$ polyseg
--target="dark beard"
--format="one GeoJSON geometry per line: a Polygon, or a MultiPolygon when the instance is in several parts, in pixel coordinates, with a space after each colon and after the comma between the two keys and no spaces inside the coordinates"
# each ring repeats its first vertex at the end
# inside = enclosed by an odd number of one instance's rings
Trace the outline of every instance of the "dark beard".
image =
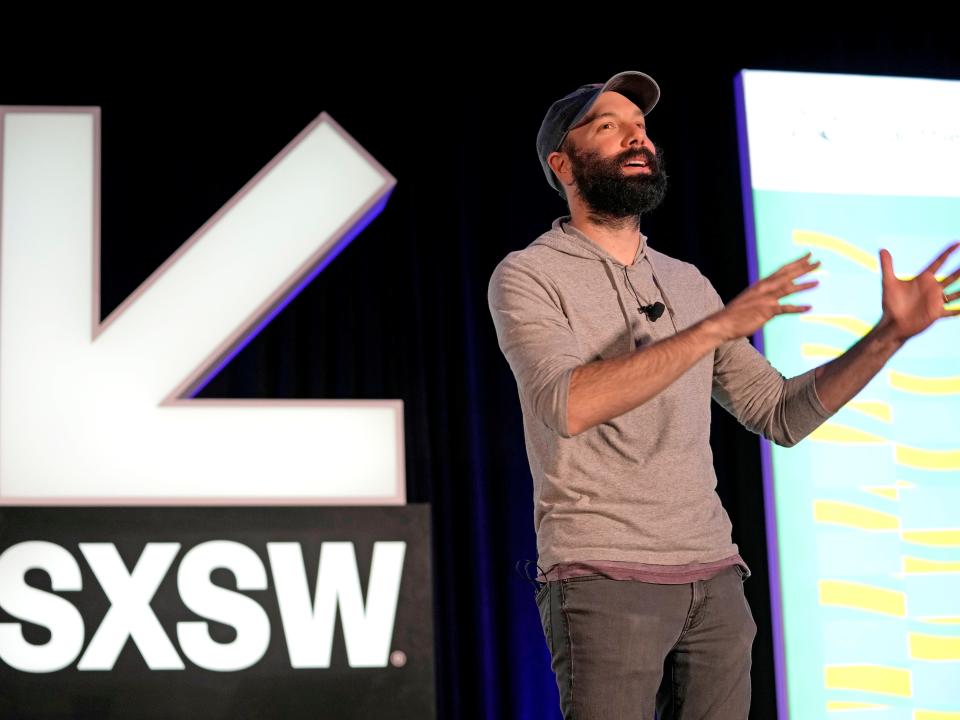
{"type": "Polygon", "coordinates": [[[575,190],[589,209],[589,218],[598,224],[622,226],[624,220],[629,219],[639,228],[640,215],[653,209],[661,203],[666,193],[668,178],[663,166],[663,154],[661,150],[655,155],[645,147],[627,150],[611,158],[602,158],[594,151],[581,153],[570,142],[567,152],[571,159],[571,167],[575,181],[575,190]],[[627,160],[641,158],[646,161],[650,172],[625,173],[621,165],[627,160]]]}

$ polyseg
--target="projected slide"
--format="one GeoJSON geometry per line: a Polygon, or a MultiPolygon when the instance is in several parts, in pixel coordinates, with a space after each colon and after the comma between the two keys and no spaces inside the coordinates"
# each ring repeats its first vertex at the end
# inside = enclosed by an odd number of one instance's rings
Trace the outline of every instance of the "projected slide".
{"type": "MultiPolygon", "coordinates": [[[[780,718],[960,719],[960,319],[945,319],[910,341],[856,398],[800,444],[788,449],[763,442],[780,718]]],[[[762,342],[766,356],[787,377],[834,359],[871,329],[881,314],[880,247],[890,250],[898,277],[920,272],[960,231],[960,81],[743,70],[735,79],[746,224],[754,279],[811,250],[821,264],[818,288],[793,297],[814,307],[806,314],[777,317],[763,329],[762,342]]],[[[958,265],[954,258],[942,270],[944,276],[958,265]]]]}

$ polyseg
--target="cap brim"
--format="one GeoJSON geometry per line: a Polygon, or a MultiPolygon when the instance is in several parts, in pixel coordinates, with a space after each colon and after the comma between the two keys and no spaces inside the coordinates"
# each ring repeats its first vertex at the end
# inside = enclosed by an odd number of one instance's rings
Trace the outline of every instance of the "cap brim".
{"type": "Polygon", "coordinates": [[[651,76],[639,71],[625,71],[615,75],[604,84],[600,92],[613,91],[623,94],[636,104],[646,116],[654,108],[660,98],[660,90],[658,85],[651,76]]]}

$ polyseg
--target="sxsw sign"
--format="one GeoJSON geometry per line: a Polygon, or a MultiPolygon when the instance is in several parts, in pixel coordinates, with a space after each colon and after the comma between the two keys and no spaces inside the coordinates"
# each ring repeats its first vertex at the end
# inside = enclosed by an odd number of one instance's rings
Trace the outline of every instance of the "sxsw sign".
{"type": "MultiPolygon", "coordinates": [[[[290,664],[294,668],[329,668],[337,609],[342,620],[348,663],[351,667],[387,667],[406,545],[402,542],[375,542],[365,603],[357,569],[353,542],[322,543],[314,598],[310,598],[300,543],[276,542],[266,544],[271,570],[270,579],[257,553],[242,542],[217,540],[198,544],[184,553],[176,571],[176,590],[184,606],[198,616],[230,625],[235,637],[230,643],[213,640],[208,621],[177,621],[176,635],[180,648],[195,666],[212,671],[228,672],[246,669],[263,659],[270,642],[271,624],[266,611],[256,600],[239,592],[274,588],[290,664]],[[237,592],[214,584],[211,578],[217,568],[233,574],[237,592]]],[[[38,645],[24,639],[21,622],[0,622],[0,660],[15,669],[35,673],[56,672],[77,662],[78,671],[111,671],[128,638],[134,642],[149,670],[183,670],[186,666],[149,605],[182,548],[179,542],[148,542],[131,573],[127,569],[114,542],[79,543],[80,550],[110,606],[84,649],[85,622],[82,613],[61,593],[84,589],[80,568],[72,554],[60,544],[44,541],[25,541],[7,548],[0,556],[0,608],[16,617],[46,627],[51,640],[38,645]],[[54,593],[38,589],[25,582],[28,570],[41,570],[49,576],[54,593]]]]}
{"type": "Polygon", "coordinates": [[[402,400],[229,400],[196,398],[201,389],[384,209],[395,179],[326,113],[322,113],[241,188],[105,319],[100,320],[101,121],[97,107],[0,107],[0,716],[106,717],[129,705],[139,717],[316,717],[319,707],[324,717],[434,717],[429,505],[407,505],[404,472],[403,405],[402,400]]]}
{"type": "Polygon", "coordinates": [[[0,717],[108,717],[103,704],[129,705],[138,711],[119,714],[138,717],[429,718],[434,717],[433,590],[430,568],[430,507],[426,503],[401,506],[325,507],[294,506],[100,507],[7,506],[0,508],[0,717]]]}

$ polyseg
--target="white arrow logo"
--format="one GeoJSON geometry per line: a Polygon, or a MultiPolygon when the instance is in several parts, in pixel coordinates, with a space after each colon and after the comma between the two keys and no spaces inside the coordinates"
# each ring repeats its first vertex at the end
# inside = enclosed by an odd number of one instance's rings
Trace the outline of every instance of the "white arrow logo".
{"type": "Polygon", "coordinates": [[[0,111],[0,504],[89,503],[152,503],[160,499],[195,504],[228,500],[253,503],[405,504],[402,400],[311,401],[190,399],[212,375],[383,209],[396,181],[325,112],[311,123],[104,321],[99,323],[100,108],[31,108],[7,106],[0,111]]]}

